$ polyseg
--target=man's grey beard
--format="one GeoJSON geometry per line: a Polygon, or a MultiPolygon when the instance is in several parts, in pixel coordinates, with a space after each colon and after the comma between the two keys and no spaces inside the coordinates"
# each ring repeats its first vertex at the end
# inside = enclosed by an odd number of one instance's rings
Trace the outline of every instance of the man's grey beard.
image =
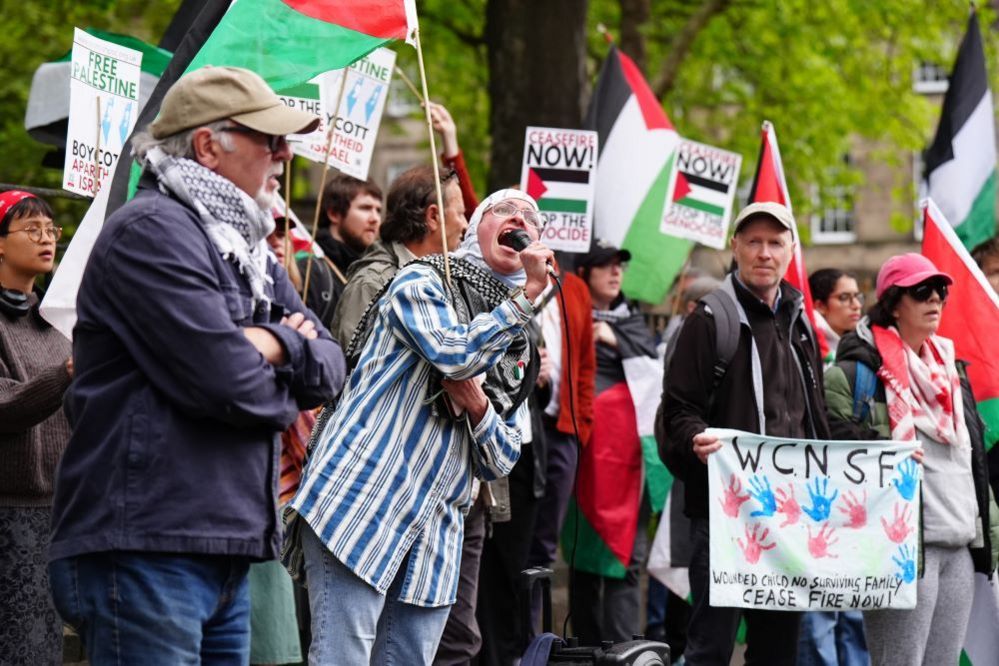
{"type": "Polygon", "coordinates": [[[280,188],[273,191],[268,191],[267,186],[267,182],[272,176],[279,179],[283,173],[283,165],[281,168],[268,173],[266,181],[254,197],[255,201],[260,208],[268,213],[272,213],[272,209],[278,199],[278,194],[280,188]]]}

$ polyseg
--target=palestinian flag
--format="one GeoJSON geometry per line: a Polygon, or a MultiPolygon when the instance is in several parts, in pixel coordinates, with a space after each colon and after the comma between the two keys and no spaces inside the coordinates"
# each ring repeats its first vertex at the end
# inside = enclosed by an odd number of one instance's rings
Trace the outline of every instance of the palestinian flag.
{"type": "Polygon", "coordinates": [[[629,315],[625,304],[622,312],[613,312],[614,317],[605,319],[612,328],[618,341],[625,378],[600,391],[595,397],[593,405],[593,426],[589,442],[581,449],[576,489],[562,533],[562,554],[573,568],[618,579],[625,577],[632,554],[637,529],[646,529],[638,521],[643,493],[647,495],[653,512],[661,511],[669,494],[672,477],[659,458],[653,431],[653,421],[662,388],[662,369],[643,319],[640,315],[629,315]]]}
{"type": "Polygon", "coordinates": [[[665,205],[672,158],[679,136],[635,63],[612,45],[602,67],[583,127],[598,131],[600,152],[597,166],[594,220],[595,236],[631,251],[632,258],[624,275],[623,290],[628,297],[651,303],[660,303],[689,255],[693,242],[662,234],[660,228],[665,205]]]}
{"type": "Polygon", "coordinates": [[[966,33],[961,43],[942,109],[940,122],[933,142],[924,155],[925,169],[924,194],[935,201],[943,215],[953,224],[958,236],[967,248],[972,248],[996,234],[995,205],[997,184],[996,175],[995,125],[992,96],[989,89],[985,57],[976,13],[972,11],[966,33]]]}
{"type": "Polygon", "coordinates": [[[527,193],[537,201],[540,210],[546,212],[560,212],[582,214],[587,213],[590,187],[591,171],[583,169],[573,169],[528,167],[527,193]]]}
{"type": "MultiPolygon", "coordinates": [[[[782,204],[790,211],[792,207],[775,131],[770,121],[764,121],[761,132],[762,137],[761,146],[757,167],[749,198],[749,203],[762,202],[774,202],[782,204]]],[[[784,279],[803,294],[805,310],[813,329],[823,358],[829,354],[829,347],[822,330],[817,326],[813,302],[803,258],[800,237],[795,229],[793,235],[796,242],[793,256],[784,279]]]]}
{"type": "Polygon", "coordinates": [[[986,425],[986,447],[991,448],[999,439],[999,358],[995,353],[995,337],[999,329],[999,298],[941,211],[932,199],[923,202],[924,237],[922,243],[922,254],[931,260],[938,269],[951,275],[955,283],[947,301],[947,306],[938,331],[939,335],[953,340],[957,357],[969,362],[968,373],[980,413],[986,425]]]}
{"type": "Polygon", "coordinates": [[[277,91],[309,81],[322,72],[343,68],[379,47],[395,40],[413,40],[417,26],[415,0],[237,0],[192,62],[191,70],[206,65],[223,65],[243,67],[255,71],[277,91]]]}

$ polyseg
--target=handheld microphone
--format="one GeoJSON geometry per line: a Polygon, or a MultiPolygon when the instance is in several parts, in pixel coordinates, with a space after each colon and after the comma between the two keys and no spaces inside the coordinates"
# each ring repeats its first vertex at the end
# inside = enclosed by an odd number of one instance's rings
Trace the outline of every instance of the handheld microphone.
{"type": "MultiPolygon", "coordinates": [[[[527,232],[521,229],[511,229],[500,236],[498,240],[499,244],[512,248],[519,253],[528,247],[532,242],[532,240],[527,232]]],[[[546,261],[546,265],[548,273],[553,276],[556,274],[550,261],[546,261]]]]}

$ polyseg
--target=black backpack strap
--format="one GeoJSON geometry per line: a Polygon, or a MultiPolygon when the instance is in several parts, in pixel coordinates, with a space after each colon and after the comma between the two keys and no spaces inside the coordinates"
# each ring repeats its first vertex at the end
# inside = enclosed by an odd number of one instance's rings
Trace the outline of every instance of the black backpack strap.
{"type": "Polygon", "coordinates": [[[718,387],[724,377],[737,349],[740,335],[740,319],[738,309],[731,297],[719,288],[700,299],[705,305],[715,322],[716,334],[715,346],[716,350],[716,358],[713,370],[714,380],[711,393],[718,387]]]}

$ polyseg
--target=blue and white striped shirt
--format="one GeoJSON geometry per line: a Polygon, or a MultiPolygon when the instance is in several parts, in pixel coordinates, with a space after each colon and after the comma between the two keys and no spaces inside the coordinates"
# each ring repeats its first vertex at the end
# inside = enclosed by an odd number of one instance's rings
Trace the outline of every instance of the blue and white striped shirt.
{"type": "Polygon", "coordinates": [[[530,318],[509,300],[464,326],[447,300],[438,271],[421,263],[403,267],[378,305],[378,319],[337,409],[321,435],[291,506],[309,525],[339,561],[382,593],[386,593],[407,553],[411,553],[399,600],[430,608],[454,603],[464,530],[463,513],[470,506],[473,474],[487,481],[507,475],[519,457],[521,441],[513,416],[504,422],[491,406],[475,428],[434,415],[428,400],[433,371],[452,379],[468,379],[494,365],[530,318]]]}

